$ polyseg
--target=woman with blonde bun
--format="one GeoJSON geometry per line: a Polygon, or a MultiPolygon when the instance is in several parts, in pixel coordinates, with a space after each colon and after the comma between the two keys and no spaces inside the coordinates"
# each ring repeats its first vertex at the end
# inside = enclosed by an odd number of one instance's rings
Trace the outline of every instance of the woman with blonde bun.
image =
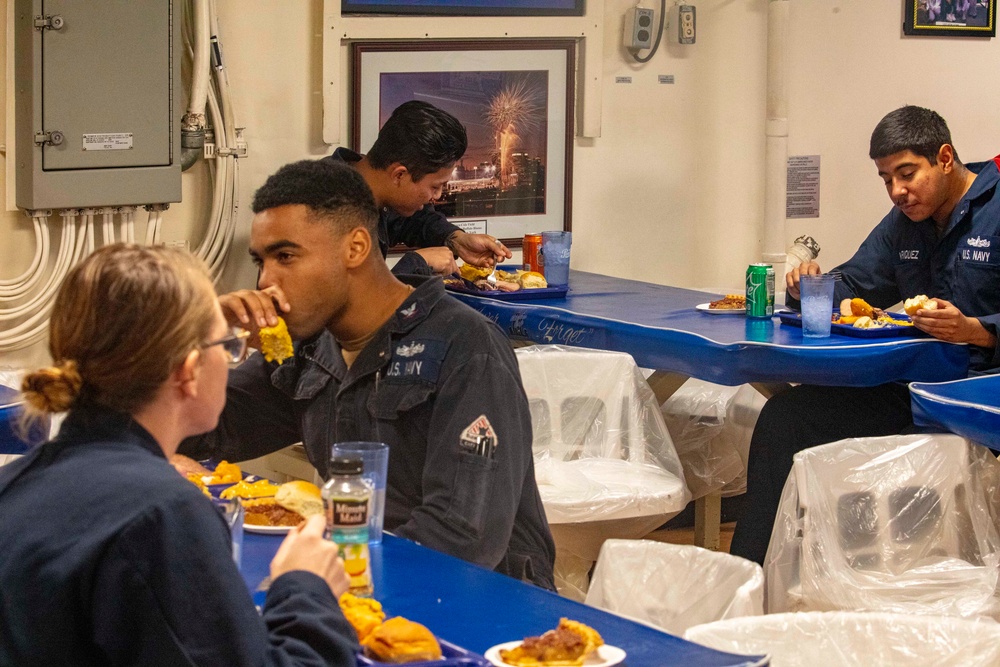
{"type": "Polygon", "coordinates": [[[69,411],[58,436],[0,470],[0,533],[3,537],[0,583],[0,665],[354,665],[355,639],[336,602],[349,583],[333,544],[322,539],[323,520],[317,517],[289,534],[271,564],[272,583],[262,614],[258,613],[233,561],[227,525],[211,503],[167,462],[182,439],[214,428],[224,404],[228,365],[245,352],[244,337],[228,328],[204,265],[190,254],[176,250],[119,244],[99,249],[69,273],[56,298],[49,332],[53,365],[25,375],[22,388],[31,415],[69,411]]]}

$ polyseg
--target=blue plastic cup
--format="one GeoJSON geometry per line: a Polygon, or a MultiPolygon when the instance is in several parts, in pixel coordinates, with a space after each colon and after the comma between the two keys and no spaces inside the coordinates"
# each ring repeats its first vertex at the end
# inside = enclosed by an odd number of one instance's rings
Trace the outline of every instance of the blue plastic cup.
{"type": "Polygon", "coordinates": [[[361,459],[363,466],[362,478],[368,483],[372,490],[372,498],[369,510],[369,544],[381,544],[384,518],[388,459],[389,448],[386,443],[374,442],[355,441],[336,443],[331,447],[331,458],[338,457],[361,459]]]}
{"type": "Polygon", "coordinates": [[[541,233],[542,237],[541,253],[544,261],[544,275],[548,284],[552,286],[564,286],[568,285],[569,270],[572,238],[570,231],[546,231],[541,233]]]}

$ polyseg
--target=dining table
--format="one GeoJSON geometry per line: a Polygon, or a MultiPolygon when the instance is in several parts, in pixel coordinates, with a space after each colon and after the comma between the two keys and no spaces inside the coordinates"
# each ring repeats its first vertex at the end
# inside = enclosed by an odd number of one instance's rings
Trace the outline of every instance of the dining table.
{"type": "Polygon", "coordinates": [[[951,432],[983,445],[996,452],[1000,452],[1000,374],[988,374],[939,383],[911,383],[910,392],[914,423],[925,430],[939,430],[951,432]]]}
{"type": "MultiPolygon", "coordinates": [[[[556,594],[389,534],[384,534],[382,543],[370,547],[374,598],[379,601],[388,617],[401,616],[427,626],[437,637],[481,656],[496,645],[538,635],[557,626],[562,617],[585,623],[599,632],[605,643],[625,651],[624,665],[631,667],[748,667],[768,664],[766,657],[731,654],[692,643],[647,625],[570,600],[556,594]]],[[[241,572],[256,604],[263,605],[266,594],[261,584],[267,580],[270,562],[283,539],[282,535],[245,532],[242,539],[241,572]]]]}
{"type": "MultiPolygon", "coordinates": [[[[538,292],[545,298],[531,298],[533,294],[486,294],[453,290],[452,296],[475,309],[502,329],[514,343],[556,344],[629,353],[640,367],[654,370],[648,381],[661,405],[690,377],[731,387],[749,383],[767,398],[795,383],[835,386],[874,386],[895,381],[942,382],[966,377],[969,361],[968,346],[937,340],[918,331],[850,331],[848,327],[835,327],[831,337],[805,338],[801,327],[784,323],[780,317],[748,318],[742,310],[712,310],[708,304],[724,295],[571,269],[567,291],[560,295],[538,292]]],[[[695,541],[701,546],[718,549],[721,497],[716,492],[695,500],[695,541]]]]}

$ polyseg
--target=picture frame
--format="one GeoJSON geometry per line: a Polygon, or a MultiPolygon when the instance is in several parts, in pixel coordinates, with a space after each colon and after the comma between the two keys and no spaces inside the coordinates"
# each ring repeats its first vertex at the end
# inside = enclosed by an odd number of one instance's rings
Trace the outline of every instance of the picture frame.
{"type": "Polygon", "coordinates": [[[583,16],[585,11],[585,0],[341,0],[341,15],[365,14],[382,15],[439,15],[462,16],[583,16]]]}
{"type": "Polygon", "coordinates": [[[576,44],[574,39],[514,39],[506,40],[456,41],[431,40],[356,42],[351,45],[352,71],[351,148],[362,153],[372,146],[381,127],[398,105],[414,99],[427,101],[457,117],[466,128],[469,140],[466,153],[456,166],[443,197],[434,206],[466,232],[491,234],[510,247],[520,247],[525,234],[553,230],[571,230],[572,174],[575,87],[574,82],[576,44]]]}
{"type": "Polygon", "coordinates": [[[994,37],[996,33],[996,0],[904,0],[904,34],[922,36],[981,37],[994,37]]]}

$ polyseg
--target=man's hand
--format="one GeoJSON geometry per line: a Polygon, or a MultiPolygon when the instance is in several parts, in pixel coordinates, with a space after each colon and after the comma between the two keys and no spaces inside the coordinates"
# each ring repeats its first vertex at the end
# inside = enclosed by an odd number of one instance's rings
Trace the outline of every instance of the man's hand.
{"type": "Polygon", "coordinates": [[[982,347],[991,348],[996,346],[996,339],[982,324],[977,318],[964,316],[952,303],[945,300],[935,298],[938,307],[932,310],[920,309],[911,319],[917,328],[941,340],[958,343],[965,343],[982,347]]]}
{"type": "Polygon", "coordinates": [[[512,252],[494,237],[486,234],[469,234],[463,231],[457,231],[449,238],[448,243],[455,253],[467,263],[480,267],[492,267],[496,264],[512,257],[512,252]]]}
{"type": "Polygon", "coordinates": [[[332,542],[323,538],[326,523],[324,515],[313,515],[303,524],[292,529],[283,541],[270,565],[270,573],[273,581],[286,572],[301,570],[313,573],[325,580],[337,599],[349,589],[350,581],[344,567],[344,563],[338,556],[337,546],[332,542]]]}
{"type": "Polygon", "coordinates": [[[458,272],[458,267],[451,250],[446,247],[442,246],[440,247],[423,248],[413,251],[422,257],[435,274],[442,275],[449,275],[458,272]]]}
{"type": "Polygon", "coordinates": [[[823,272],[817,263],[809,261],[801,264],[785,275],[786,285],[786,294],[795,299],[800,299],[799,281],[801,276],[806,275],[818,275],[823,272]]]}
{"type": "Polygon", "coordinates": [[[270,286],[263,290],[241,290],[219,296],[219,301],[223,314],[230,325],[243,328],[251,332],[247,345],[259,350],[260,343],[257,332],[260,328],[277,325],[279,313],[278,306],[283,314],[291,311],[291,307],[281,289],[275,286],[270,286]]]}

